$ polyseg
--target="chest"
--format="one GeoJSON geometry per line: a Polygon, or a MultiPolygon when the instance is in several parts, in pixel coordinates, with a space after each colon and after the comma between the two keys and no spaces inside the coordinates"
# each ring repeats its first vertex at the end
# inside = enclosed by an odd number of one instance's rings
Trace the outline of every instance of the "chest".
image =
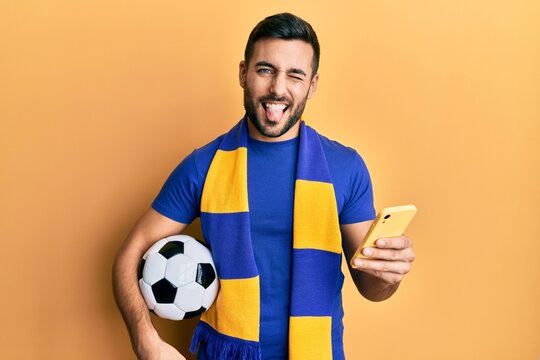
{"type": "Polygon", "coordinates": [[[295,175],[297,162],[296,158],[297,148],[296,144],[291,142],[283,144],[256,144],[249,149],[248,158],[248,193],[250,217],[252,231],[271,231],[276,234],[283,234],[292,232],[295,175]]]}

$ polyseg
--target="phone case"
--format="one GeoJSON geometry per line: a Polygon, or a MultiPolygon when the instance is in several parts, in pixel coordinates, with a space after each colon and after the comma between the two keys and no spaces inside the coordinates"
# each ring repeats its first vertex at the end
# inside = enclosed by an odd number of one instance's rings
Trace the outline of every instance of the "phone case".
{"type": "Polygon", "coordinates": [[[380,211],[367,233],[362,243],[358,248],[355,254],[351,260],[351,265],[353,260],[356,258],[365,258],[361,252],[363,248],[374,246],[376,240],[385,237],[395,237],[403,235],[408,225],[418,210],[414,205],[404,205],[402,206],[398,206],[385,208],[380,211]]]}

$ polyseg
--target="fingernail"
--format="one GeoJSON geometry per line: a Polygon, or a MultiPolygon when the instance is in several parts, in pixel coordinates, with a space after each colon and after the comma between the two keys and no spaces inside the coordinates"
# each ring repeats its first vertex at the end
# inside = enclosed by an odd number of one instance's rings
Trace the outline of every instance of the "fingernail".
{"type": "Polygon", "coordinates": [[[363,261],[362,261],[359,259],[355,259],[354,262],[355,266],[360,267],[364,266],[363,265],[363,261]]]}
{"type": "Polygon", "coordinates": [[[373,253],[371,249],[367,248],[365,249],[364,249],[362,253],[363,253],[364,256],[371,256],[373,253]]]}
{"type": "Polygon", "coordinates": [[[384,240],[379,240],[377,244],[379,245],[377,246],[384,247],[386,245],[386,241],[384,240]]]}

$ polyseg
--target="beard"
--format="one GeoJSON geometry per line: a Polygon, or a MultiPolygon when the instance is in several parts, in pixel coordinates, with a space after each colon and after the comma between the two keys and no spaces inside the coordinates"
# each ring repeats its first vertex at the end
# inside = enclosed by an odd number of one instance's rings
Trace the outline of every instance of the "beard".
{"type": "Polygon", "coordinates": [[[255,100],[247,87],[244,87],[244,106],[247,116],[256,129],[263,135],[270,138],[276,138],[281,136],[289,130],[300,120],[307,102],[307,96],[294,108],[292,100],[285,97],[278,97],[271,95],[263,96],[256,100],[255,100]],[[279,123],[274,123],[266,119],[261,119],[258,114],[257,110],[260,105],[262,108],[262,103],[267,101],[284,102],[289,104],[287,110],[291,110],[290,116],[285,121],[281,127],[279,123]]]}

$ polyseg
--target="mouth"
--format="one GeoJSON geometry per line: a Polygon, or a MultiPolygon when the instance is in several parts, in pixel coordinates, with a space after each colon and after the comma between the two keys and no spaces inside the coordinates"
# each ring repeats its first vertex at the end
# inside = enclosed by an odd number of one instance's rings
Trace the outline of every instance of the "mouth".
{"type": "Polygon", "coordinates": [[[289,108],[289,104],[281,102],[264,102],[264,101],[261,103],[265,111],[267,119],[273,122],[278,122],[282,119],[283,115],[287,110],[289,108]]]}

